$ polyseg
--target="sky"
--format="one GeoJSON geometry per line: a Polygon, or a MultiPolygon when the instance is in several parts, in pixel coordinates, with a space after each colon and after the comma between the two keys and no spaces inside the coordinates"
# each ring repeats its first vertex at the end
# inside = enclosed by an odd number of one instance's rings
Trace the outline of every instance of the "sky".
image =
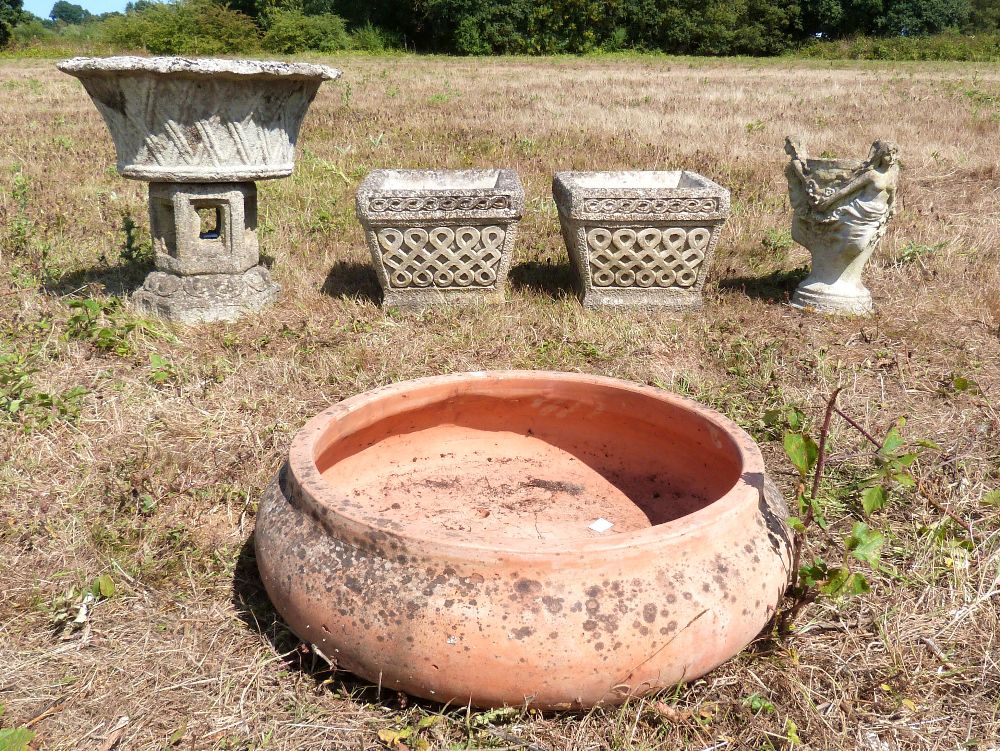
{"type": "MultiPolygon", "coordinates": [[[[128,0],[68,0],[74,4],[80,5],[92,13],[97,14],[112,11],[123,11],[128,0]]],[[[41,18],[47,18],[56,0],[24,0],[23,5],[24,9],[41,18]]]]}

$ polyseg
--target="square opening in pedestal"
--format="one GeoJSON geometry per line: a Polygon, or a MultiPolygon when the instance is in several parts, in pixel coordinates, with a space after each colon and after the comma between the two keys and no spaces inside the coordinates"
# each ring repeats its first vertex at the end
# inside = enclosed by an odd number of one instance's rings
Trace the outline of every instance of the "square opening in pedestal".
{"type": "Polygon", "coordinates": [[[199,240],[220,240],[222,235],[223,220],[221,208],[217,206],[216,207],[205,206],[196,209],[200,220],[200,227],[199,240]]]}
{"type": "Polygon", "coordinates": [[[156,243],[158,269],[179,275],[243,273],[258,263],[259,257],[256,233],[257,215],[257,194],[254,184],[152,184],[150,188],[151,227],[156,243]]]}
{"type": "MultiPolygon", "coordinates": [[[[230,209],[229,203],[216,200],[209,199],[207,200],[191,200],[191,206],[197,217],[197,239],[203,248],[208,243],[221,245],[224,250],[227,244],[230,209]]],[[[226,249],[229,253],[233,249],[226,249]]]]}

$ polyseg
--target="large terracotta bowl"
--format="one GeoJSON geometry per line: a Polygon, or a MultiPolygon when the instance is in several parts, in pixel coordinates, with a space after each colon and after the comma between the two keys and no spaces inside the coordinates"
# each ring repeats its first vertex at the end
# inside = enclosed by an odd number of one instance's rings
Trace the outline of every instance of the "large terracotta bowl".
{"type": "Polygon", "coordinates": [[[766,479],[760,450],[746,433],[720,414],[659,389],[589,375],[516,371],[459,374],[399,383],[343,401],[310,421],[294,438],[288,461],[261,502],[256,531],[257,558],[266,591],[292,630],[342,667],[378,685],[445,702],[568,708],[623,701],[627,697],[699,677],[743,649],[768,622],[785,587],[790,555],[783,503],[766,479]]]}

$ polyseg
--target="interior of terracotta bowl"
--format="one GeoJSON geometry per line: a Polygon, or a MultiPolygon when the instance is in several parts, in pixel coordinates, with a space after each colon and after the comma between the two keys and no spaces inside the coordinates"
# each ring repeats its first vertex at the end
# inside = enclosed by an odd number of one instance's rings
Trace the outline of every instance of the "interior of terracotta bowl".
{"type": "Polygon", "coordinates": [[[332,491],[329,496],[348,516],[379,519],[379,524],[416,536],[499,543],[557,543],[620,534],[670,522],[704,507],[724,496],[740,478],[744,463],[736,441],[719,425],[683,404],[657,399],[652,391],[621,389],[602,381],[523,379],[440,383],[390,392],[331,422],[316,444],[315,463],[332,491]]]}

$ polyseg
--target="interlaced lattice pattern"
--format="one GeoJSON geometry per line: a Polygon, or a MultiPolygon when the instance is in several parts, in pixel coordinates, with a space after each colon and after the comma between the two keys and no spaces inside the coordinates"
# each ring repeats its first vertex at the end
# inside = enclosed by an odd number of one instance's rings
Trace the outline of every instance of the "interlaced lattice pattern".
{"type": "Polygon", "coordinates": [[[706,228],[647,228],[636,230],[626,228],[610,229],[595,227],[587,231],[591,277],[595,287],[691,287],[697,280],[699,267],[704,260],[712,233],[706,228]]]}
{"type": "Polygon", "coordinates": [[[390,284],[393,288],[422,287],[447,287],[492,286],[495,282],[505,236],[504,230],[496,226],[475,227],[465,226],[456,228],[442,227],[424,228],[416,227],[404,229],[384,228],[377,232],[377,238],[390,284]]]}

